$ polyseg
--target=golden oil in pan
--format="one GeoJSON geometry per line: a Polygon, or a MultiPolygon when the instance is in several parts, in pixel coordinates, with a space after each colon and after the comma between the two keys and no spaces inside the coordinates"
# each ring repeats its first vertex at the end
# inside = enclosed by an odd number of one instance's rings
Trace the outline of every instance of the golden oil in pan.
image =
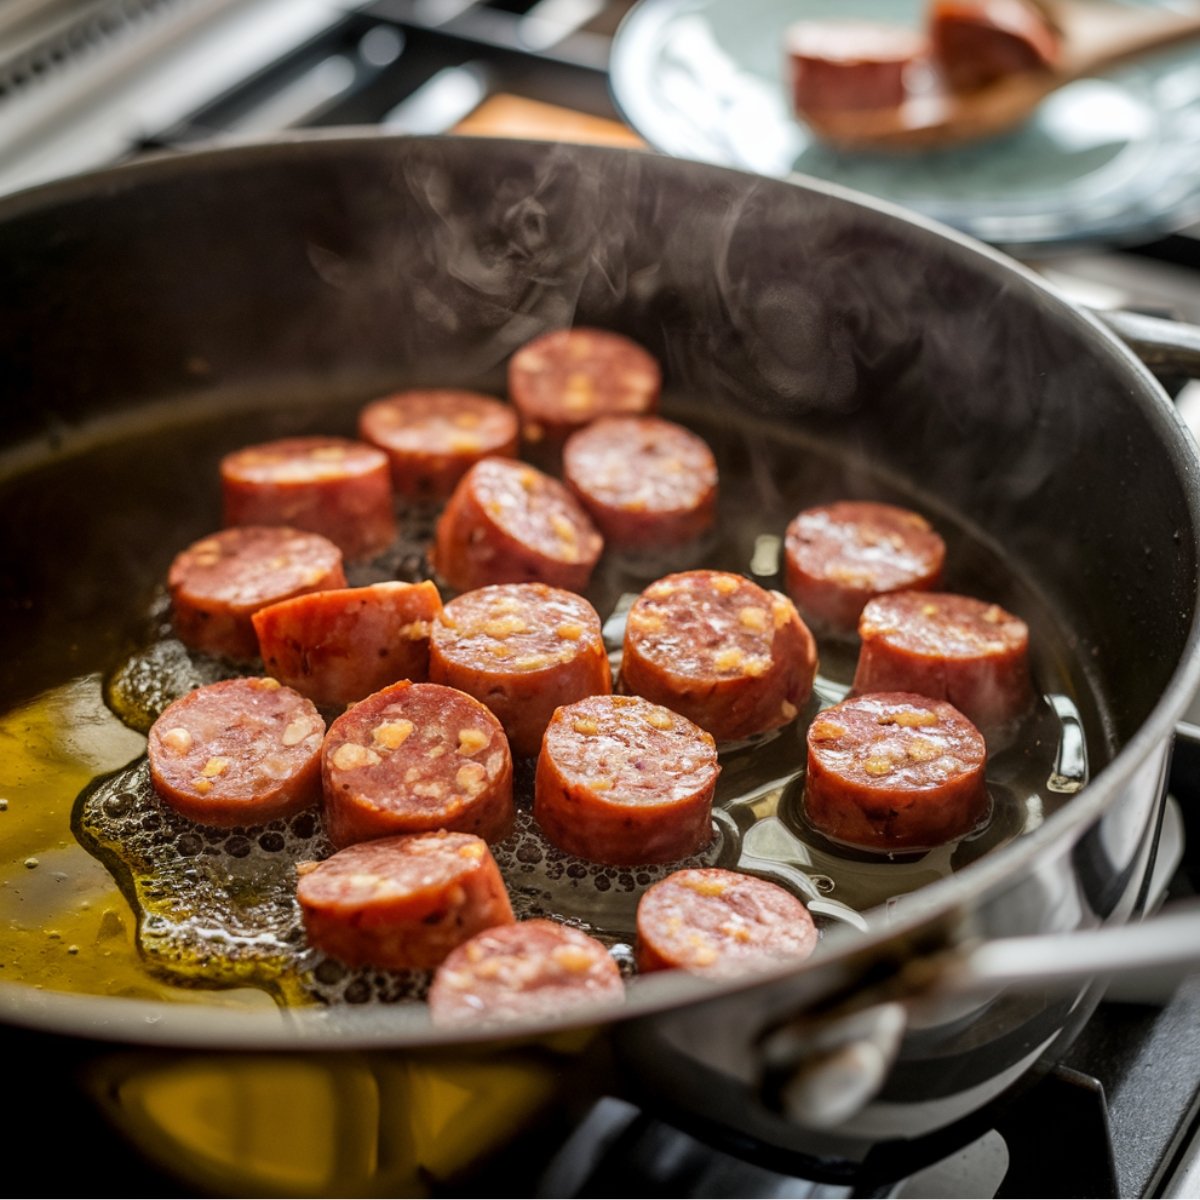
{"type": "MultiPolygon", "coordinates": [[[[139,736],[172,698],[231,672],[228,665],[190,654],[171,637],[161,585],[144,604],[142,644],[109,671],[103,696],[96,677],[72,682],[9,719],[5,732],[38,714],[48,742],[61,741],[77,716],[64,717],[64,705],[87,715],[107,753],[76,761],[61,747],[41,757],[45,786],[0,814],[23,837],[5,843],[59,864],[60,890],[30,887],[38,866],[7,864],[5,977],[66,990],[242,1003],[393,1002],[421,996],[427,980],[420,974],[353,971],[306,948],[295,898],[295,863],[330,853],[316,813],[248,830],[202,830],[164,807],[150,789],[139,736]],[[67,830],[75,793],[75,832],[96,858],[90,859],[67,830]],[[88,783],[132,758],[130,767],[88,783]],[[36,923],[14,914],[38,912],[36,923]]],[[[819,707],[839,699],[853,670],[853,649],[822,644],[819,688],[794,725],[722,751],[713,845],[687,864],[638,868],[607,868],[572,858],[546,843],[530,817],[532,774],[528,764],[517,772],[518,820],[513,835],[496,849],[518,917],[554,916],[600,935],[629,973],[637,898],[648,885],[683,865],[738,866],[773,879],[804,898],[820,924],[882,922],[906,894],[972,861],[1036,824],[1087,780],[1087,753],[1102,761],[1101,725],[1086,685],[1074,673],[1050,614],[1002,558],[947,517],[912,498],[876,487],[869,494],[925,510],[949,542],[947,588],[987,596],[1025,617],[1031,623],[1035,679],[1055,700],[1040,702],[1013,749],[995,757],[988,768],[994,817],[979,835],[929,853],[890,860],[832,847],[805,825],[801,801],[806,728],[819,707]],[[970,564],[963,576],[955,575],[956,560],[970,564]]],[[[671,414],[707,438],[721,469],[720,522],[712,535],[666,560],[607,553],[590,593],[616,651],[622,612],[641,587],[665,572],[701,565],[745,573],[766,587],[778,587],[781,538],[788,519],[806,505],[864,493],[858,474],[800,436],[770,425],[730,442],[728,427],[692,410],[671,414]]],[[[216,458],[226,450],[282,432],[274,418],[229,429],[227,422],[187,428],[188,437],[154,446],[163,470],[186,456],[190,475],[217,492],[216,458]]],[[[403,541],[352,579],[423,578],[432,513],[408,513],[403,541]]],[[[171,554],[212,527],[200,524],[174,536],[171,554]]],[[[310,429],[347,432],[316,414],[310,429]]]]}

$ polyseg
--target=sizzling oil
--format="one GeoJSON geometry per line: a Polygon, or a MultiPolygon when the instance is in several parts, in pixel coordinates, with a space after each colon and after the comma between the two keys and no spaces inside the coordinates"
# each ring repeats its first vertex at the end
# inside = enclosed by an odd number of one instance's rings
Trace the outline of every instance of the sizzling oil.
{"type": "MultiPolygon", "coordinates": [[[[229,665],[187,652],[172,636],[161,587],[144,606],[137,647],[113,665],[102,689],[108,716],[95,678],[75,681],[7,717],[4,733],[34,745],[19,729],[34,722],[53,749],[40,764],[42,783],[0,812],[11,850],[2,886],[16,902],[7,911],[37,913],[36,921],[9,920],[4,977],[72,991],[190,998],[246,1004],[256,994],[285,1004],[392,1002],[421,996],[428,980],[418,973],[352,971],[306,947],[295,898],[295,864],[330,853],[317,813],[250,829],[220,831],[198,828],[161,805],[149,785],[140,736],[167,703],[194,687],[231,673],[229,665]],[[71,722],[62,711],[70,700],[90,712],[105,752],[78,760],[58,745],[71,722]],[[52,901],[30,884],[46,859],[66,885],[52,901]],[[68,834],[68,815],[77,791],[72,823],[78,842],[68,834]]],[[[734,435],[703,412],[679,407],[669,414],[704,435],[717,454],[722,480],[718,527],[709,538],[669,558],[607,553],[588,596],[600,611],[616,666],[624,612],[638,591],[664,572],[702,565],[745,573],[764,586],[778,588],[782,529],[798,509],[844,495],[888,499],[925,511],[949,542],[947,588],[981,595],[1019,613],[1031,624],[1035,683],[1046,693],[1010,748],[990,758],[988,775],[993,817],[979,834],[926,854],[887,859],[834,847],[807,826],[801,806],[806,729],[816,711],[842,697],[853,670],[854,648],[824,643],[815,696],[795,724],[742,745],[722,747],[713,844],[689,864],[735,865],[772,879],[801,896],[822,926],[843,922],[861,928],[886,920],[907,895],[1031,829],[1087,780],[1087,759],[1105,757],[1096,707],[1061,634],[1040,598],[997,552],[948,514],[775,426],[743,424],[734,435]]],[[[517,771],[518,822],[512,837],[495,848],[519,917],[554,916],[601,936],[629,974],[637,899],[646,886],[684,864],[630,869],[597,867],[546,844],[531,819],[532,770],[517,771]]],[[[192,470],[216,489],[215,457],[226,450],[279,433],[278,413],[229,428],[228,422],[189,427],[187,444],[211,461],[192,470]]],[[[351,581],[424,578],[431,513],[408,513],[401,542],[351,581]]],[[[212,499],[170,553],[211,529],[212,499]]],[[[318,409],[303,431],[348,432],[318,409]]]]}

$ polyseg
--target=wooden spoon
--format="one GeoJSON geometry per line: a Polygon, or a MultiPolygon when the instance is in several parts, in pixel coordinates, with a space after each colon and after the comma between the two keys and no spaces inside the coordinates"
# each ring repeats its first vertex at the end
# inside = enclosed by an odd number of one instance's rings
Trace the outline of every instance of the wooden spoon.
{"type": "Polygon", "coordinates": [[[1040,5],[1060,32],[1059,61],[1051,68],[1019,72],[972,91],[956,92],[937,79],[930,90],[916,93],[896,107],[883,109],[806,111],[803,117],[817,137],[841,148],[903,151],[933,149],[987,137],[1008,130],[1027,118],[1047,95],[1076,80],[1097,74],[1150,52],[1200,37],[1200,8],[1185,12],[1163,8],[1133,7],[1104,0],[1044,0],[1040,5]]]}

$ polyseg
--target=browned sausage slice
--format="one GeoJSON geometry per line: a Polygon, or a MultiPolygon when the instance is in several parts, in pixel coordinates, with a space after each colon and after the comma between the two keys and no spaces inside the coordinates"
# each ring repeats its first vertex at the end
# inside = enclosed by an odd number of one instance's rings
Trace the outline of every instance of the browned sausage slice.
{"type": "Polygon", "coordinates": [[[434,583],[426,581],[419,583],[387,582],[361,587],[312,593],[260,609],[252,617],[266,671],[276,678],[321,705],[342,706],[361,699],[397,680],[424,681],[428,676],[430,627],[442,604],[434,583]]]}
{"type": "Polygon", "coordinates": [[[226,526],[283,525],[318,533],[331,539],[351,561],[368,558],[386,548],[396,536],[388,459],[378,448],[347,439],[328,437],[296,437],[244,448],[223,457],[220,469],[226,526]]]}
{"type": "Polygon", "coordinates": [[[147,748],[152,786],[166,804],[193,821],[222,828],[260,824],[292,814],[316,803],[320,797],[320,752],[326,725],[311,702],[270,678],[236,678],[199,688],[169,705],[150,729],[147,748]]]}
{"type": "Polygon", "coordinates": [[[682,716],[638,697],[594,696],[557,710],[547,729],[536,770],[534,816],[550,841],[567,852],[592,861],[616,865],[660,863],[682,859],[703,849],[711,841],[711,806],[719,769],[714,739],[682,716]]]}
{"type": "Polygon", "coordinates": [[[433,554],[438,573],[455,590],[466,591],[492,584],[538,581],[573,591],[585,590],[602,549],[603,539],[577,501],[561,483],[528,465],[510,459],[490,458],[480,461],[460,481],[437,524],[433,554]]]}
{"type": "Polygon", "coordinates": [[[721,741],[739,739],[784,725],[792,720],[811,694],[817,663],[815,641],[788,599],[733,573],[699,570],[670,575],[648,587],[631,606],[627,621],[620,675],[622,690],[646,697],[681,713],[721,741]]]}
{"type": "Polygon", "coordinates": [[[922,33],[899,26],[856,19],[799,21],[789,26],[784,35],[795,112],[802,118],[812,113],[896,108],[908,98],[913,70],[928,53],[928,40],[922,33]]]}
{"type": "Polygon", "coordinates": [[[430,679],[468,693],[487,705],[502,723],[513,754],[532,758],[540,750],[543,734],[556,708],[591,695],[612,692],[611,668],[603,642],[600,619],[591,605],[577,594],[542,584],[507,584],[467,592],[447,604],[433,624],[430,642],[430,679]]]}
{"type": "Polygon", "coordinates": [[[323,749],[322,766],[326,829],[332,843],[340,847],[385,835],[447,829],[476,834],[488,841],[499,841],[510,831],[513,819],[511,754],[500,724],[486,707],[466,694],[438,684],[401,682],[391,685],[355,705],[331,724],[323,749]]]}
{"type": "Polygon", "coordinates": [[[715,867],[681,870],[649,888],[642,896],[637,909],[637,965],[641,972],[671,969],[726,976],[782,960],[804,960],[815,950],[819,934],[805,905],[784,888],[753,876],[715,867]]]}
{"type": "Polygon", "coordinates": [[[610,544],[629,546],[678,544],[698,535],[710,527],[716,514],[717,466],[711,450],[701,438],[681,426],[655,417],[614,417],[601,419],[571,435],[563,450],[564,477],[610,544]]]}
{"type": "Polygon", "coordinates": [[[990,742],[1003,742],[1032,704],[1034,695],[1028,665],[1028,628],[1025,622],[997,605],[969,597],[943,593],[907,592],[876,598],[865,607],[859,626],[862,644],[853,684],[854,693],[908,691],[948,701],[980,728],[990,742]]]}
{"type": "Polygon", "coordinates": [[[820,713],[809,728],[804,808],[809,822],[827,837],[854,847],[884,852],[928,849],[963,837],[979,827],[989,816],[990,802],[985,781],[986,755],[984,739],[977,729],[950,704],[911,693],[885,693],[853,697],[820,713]]]}
{"type": "Polygon", "coordinates": [[[1016,73],[1048,69],[1058,61],[1060,50],[1058,36],[1042,13],[1025,0],[934,0],[930,8],[929,25],[934,57],[948,83],[957,90],[971,90],[996,82],[1016,73]]]}
{"type": "Polygon", "coordinates": [[[552,1016],[590,1005],[619,1002],[624,998],[624,985],[615,962],[600,942],[576,929],[548,920],[536,919],[486,930],[457,948],[437,970],[429,995],[430,1015],[437,1025],[458,1025],[495,1020],[552,1016]]]}
{"type": "Polygon", "coordinates": [[[421,835],[392,837],[364,842],[342,850],[323,862],[300,864],[297,892],[309,943],[352,967],[371,966],[387,969],[433,969],[463,942],[480,931],[512,922],[514,918],[502,876],[484,841],[470,834],[440,831],[421,835]]]}
{"type": "Polygon", "coordinates": [[[945,543],[920,514],[892,505],[871,502],[843,501],[802,511],[788,525],[785,541],[785,576],[787,589],[805,619],[820,633],[853,634],[863,607],[874,596],[894,591],[932,589],[940,583],[945,554],[945,543]]]}
{"type": "Polygon", "coordinates": [[[524,345],[511,358],[508,371],[509,396],[520,414],[523,434],[528,442],[560,441],[572,431],[599,417],[618,414],[637,415],[656,411],[661,389],[661,371],[657,362],[645,349],[623,335],[592,328],[580,327],[549,332],[524,345]]]}
{"type": "Polygon", "coordinates": [[[319,535],[282,527],[244,527],[220,531],[196,542],[174,558],[168,577],[174,626],[178,638],[193,649],[241,660],[255,659],[259,649],[251,615],[261,608],[308,592],[346,586],[341,552],[331,541],[319,535]]]}
{"type": "Polygon", "coordinates": [[[518,450],[519,431],[516,410],[489,396],[470,391],[442,389],[404,391],[378,400],[365,407],[359,418],[360,437],[383,450],[390,459],[394,490],[398,495],[418,499],[447,497],[469,468],[485,456],[514,456],[518,450]]]}

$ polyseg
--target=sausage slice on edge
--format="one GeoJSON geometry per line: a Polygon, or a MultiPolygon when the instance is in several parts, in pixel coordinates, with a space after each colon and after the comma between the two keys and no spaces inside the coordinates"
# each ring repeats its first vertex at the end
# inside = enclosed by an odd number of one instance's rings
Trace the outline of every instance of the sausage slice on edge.
{"type": "Polygon", "coordinates": [[[702,850],[712,840],[711,809],[719,767],[713,738],[682,716],[639,697],[595,696],[558,709],[547,728],[535,775],[534,816],[549,840],[564,851],[592,861],[613,865],[653,864],[679,860],[702,850]]]}
{"type": "Polygon", "coordinates": [[[359,417],[360,437],[384,451],[390,460],[393,486],[397,495],[414,499],[447,498],[466,471],[484,456],[515,456],[519,441],[518,416],[512,407],[478,392],[444,389],[404,391],[375,401],[364,408],[359,417]]]}
{"type": "Polygon", "coordinates": [[[727,976],[783,959],[799,961],[808,957],[816,947],[819,933],[805,905],[783,887],[752,876],[716,867],[681,870],[647,889],[638,904],[636,961],[640,972],[678,968],[697,973],[727,976]]]}
{"type": "Polygon", "coordinates": [[[382,689],[355,705],[331,724],[322,753],[325,824],[329,839],[338,847],[386,835],[446,829],[476,834],[488,841],[502,840],[513,823],[512,759],[501,724],[483,704],[459,691],[436,684],[403,681],[382,689]]]}
{"type": "Polygon", "coordinates": [[[302,594],[346,585],[341,552],[332,542],[320,535],[283,527],[246,527],[224,530],[197,541],[175,557],[167,577],[175,631],[180,640],[193,649],[238,660],[253,660],[260,651],[251,616],[259,609],[302,594]]]}
{"type": "Polygon", "coordinates": [[[974,90],[1022,72],[1045,70],[1055,66],[1061,56],[1058,36],[1039,8],[1026,0],[933,0],[928,17],[934,58],[951,87],[960,90],[974,90]]]}
{"type": "Polygon", "coordinates": [[[202,824],[224,828],[259,824],[291,815],[315,804],[320,799],[320,755],[325,726],[313,703],[271,678],[236,678],[198,688],[168,706],[150,729],[147,748],[152,786],[165,803],[185,817],[202,824]]]}
{"type": "Polygon", "coordinates": [[[628,613],[620,677],[622,690],[643,696],[686,716],[720,741],[731,741],[779,727],[794,719],[811,694],[817,663],[815,640],[788,599],[733,573],[699,570],[670,575],[646,588],[628,613]]]}
{"type": "Polygon", "coordinates": [[[986,822],[991,807],[985,781],[986,755],[984,739],[972,723],[948,703],[909,693],[860,695],[820,712],[809,728],[804,810],[811,825],[830,839],[857,848],[880,852],[926,850],[963,837],[986,822]]]}
{"type": "Polygon", "coordinates": [[[514,917],[501,873],[484,840],[468,834],[440,831],[421,835],[392,837],[360,843],[342,850],[322,862],[300,864],[297,894],[309,943],[352,967],[371,966],[386,969],[434,969],[460,944],[482,930],[513,922],[514,917]]]}
{"type": "Polygon", "coordinates": [[[588,422],[609,415],[639,415],[656,411],[661,389],[661,369],[652,355],[631,339],[612,332],[584,327],[549,332],[524,345],[511,358],[508,370],[508,395],[520,414],[523,434],[527,442],[559,441],[588,422]]]}
{"type": "Polygon", "coordinates": [[[431,1018],[438,1025],[461,1025],[485,1021],[550,1016],[584,1006],[617,1002],[624,998],[624,985],[617,965],[601,943],[578,930],[550,920],[535,919],[486,930],[452,951],[436,972],[428,997],[431,1018]]]}
{"type": "Polygon", "coordinates": [[[340,437],[297,437],[247,447],[224,456],[220,465],[225,525],[287,525],[328,536],[352,560],[368,559],[389,546],[396,534],[388,458],[378,448],[340,437]]]}
{"type": "Polygon", "coordinates": [[[437,524],[433,554],[437,572],[454,590],[467,591],[492,584],[538,581],[573,591],[585,590],[603,547],[603,539],[579,503],[560,482],[528,465],[511,459],[489,458],[478,463],[460,481],[437,524]]]}
{"type": "Polygon", "coordinates": [[[714,456],[705,441],[682,426],[654,417],[611,417],[596,421],[570,436],[563,450],[563,475],[609,543],[624,546],[668,545],[683,543],[709,529],[715,518],[718,474],[714,456]]]}
{"type": "Polygon", "coordinates": [[[462,690],[487,705],[502,723],[513,754],[532,758],[540,751],[543,734],[556,708],[595,694],[612,693],[611,669],[603,641],[600,619],[589,602],[574,593],[540,584],[513,584],[488,587],[463,594],[446,605],[433,624],[430,641],[430,679],[462,690]]]}
{"type": "Polygon", "coordinates": [[[978,727],[991,742],[1008,740],[1035,697],[1028,668],[1028,627],[1024,621],[995,604],[969,597],[943,593],[909,592],[877,598],[865,607],[858,627],[862,643],[852,689],[854,693],[910,691],[951,703],[978,727]]]}
{"type": "Polygon", "coordinates": [[[361,587],[312,593],[263,608],[252,616],[264,666],[271,675],[318,703],[329,706],[342,706],[357,701],[397,680],[423,681],[428,677],[430,624],[441,609],[441,599],[433,582],[415,583],[387,582],[361,587]]]}
{"type": "Polygon", "coordinates": [[[945,555],[945,543],[922,515],[903,508],[875,502],[843,501],[801,511],[787,527],[785,541],[785,586],[804,618],[820,633],[852,635],[864,605],[876,595],[903,590],[930,590],[940,583],[945,555]]]}

